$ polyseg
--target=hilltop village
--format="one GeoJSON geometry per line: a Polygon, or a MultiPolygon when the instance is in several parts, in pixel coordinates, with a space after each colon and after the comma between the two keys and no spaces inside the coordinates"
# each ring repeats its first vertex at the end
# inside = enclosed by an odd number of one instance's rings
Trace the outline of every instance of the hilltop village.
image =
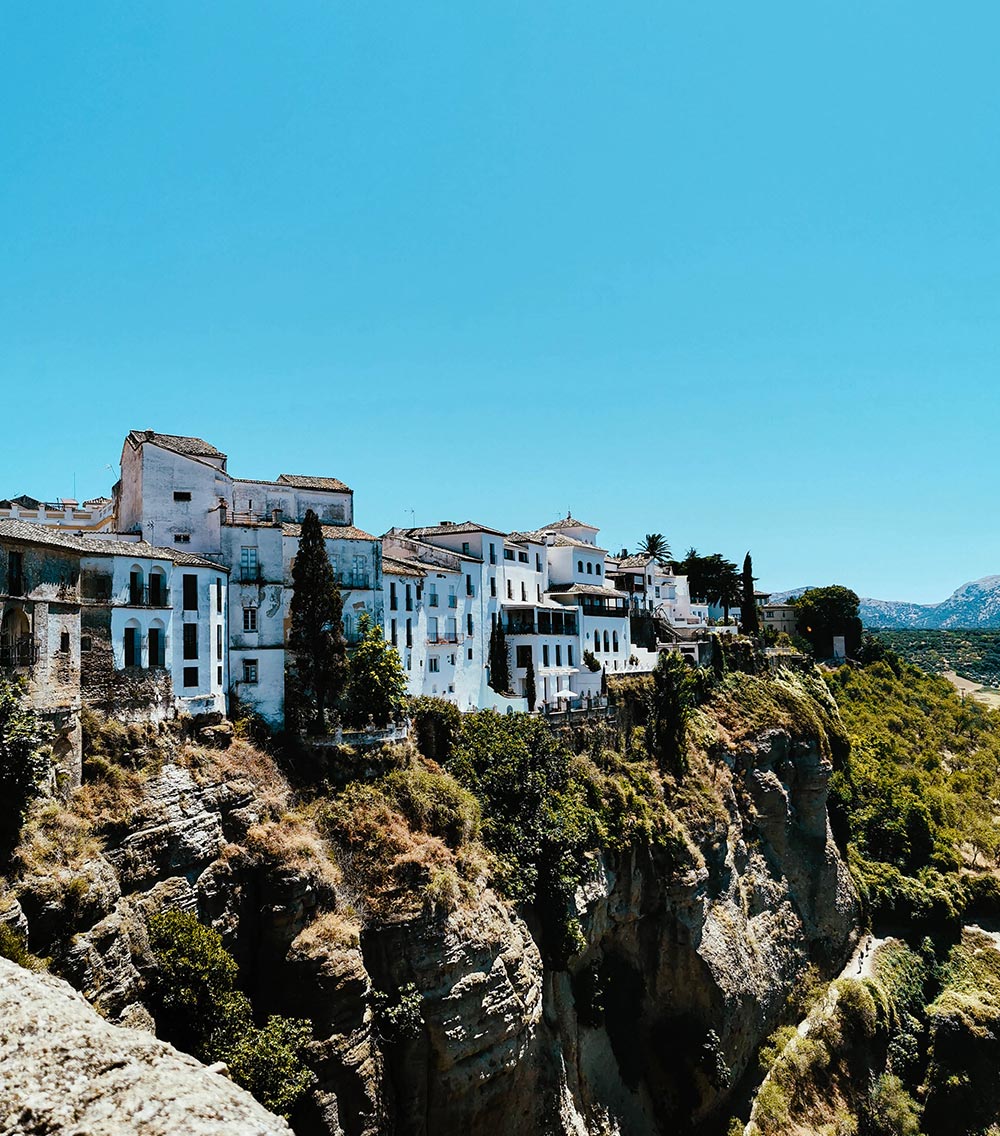
{"type": "Polygon", "coordinates": [[[335,477],[281,474],[274,480],[237,478],[227,470],[227,455],[200,438],[135,430],[123,442],[120,478],[109,497],[86,501],[42,502],[26,496],[0,502],[0,666],[25,676],[32,705],[56,727],[57,754],[69,769],[79,768],[80,706],[91,705],[127,719],[226,713],[233,697],[275,729],[282,727],[292,565],[306,511],[317,513],[343,600],[344,633],[349,644],[357,641],[360,615],[366,612],[398,651],[410,694],[442,697],[462,709],[529,710],[526,686],[530,663],[541,712],[600,702],[603,675],[650,672],[661,650],[677,651],[698,663],[707,652],[710,607],[689,593],[688,580],[655,556],[612,554],[598,543],[599,528],[569,515],[523,531],[505,532],[471,520],[395,529],[378,538],[355,524],[354,491],[335,477]],[[489,641],[498,620],[508,637],[512,696],[498,694],[489,684],[489,641]]]}

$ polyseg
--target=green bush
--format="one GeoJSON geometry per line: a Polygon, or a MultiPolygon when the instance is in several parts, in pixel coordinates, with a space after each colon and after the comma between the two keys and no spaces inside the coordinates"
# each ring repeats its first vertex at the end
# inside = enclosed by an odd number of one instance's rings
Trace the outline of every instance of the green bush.
{"type": "Polygon", "coordinates": [[[461,713],[454,704],[444,699],[428,696],[422,696],[412,700],[410,710],[417,747],[427,757],[436,761],[445,762],[450,757],[461,730],[461,713]]]}
{"type": "Polygon", "coordinates": [[[6,923],[0,923],[0,956],[9,960],[26,969],[37,971],[45,969],[45,962],[29,952],[25,940],[6,923]]]}
{"type": "Polygon", "coordinates": [[[406,818],[412,829],[437,836],[455,850],[478,837],[480,825],[480,808],[475,796],[448,775],[420,766],[412,766],[391,773],[376,785],[406,818]]]}
{"type": "Polygon", "coordinates": [[[375,991],[373,995],[373,1007],[376,1026],[380,1038],[386,1043],[391,1045],[414,1040],[422,1035],[423,1027],[422,997],[414,983],[408,983],[399,990],[395,998],[382,991],[375,991]]]}
{"type": "Polygon", "coordinates": [[[315,1077],[302,1061],[302,1051],[312,1032],[308,1021],[272,1015],[263,1027],[254,1026],[250,1001],[236,987],[238,968],[216,931],[200,924],[193,914],[168,909],[150,919],[150,941],[157,967],[151,990],[151,1001],[160,1036],[205,1062],[225,1061],[234,1079],[271,1110],[287,1117],[315,1077]]]}
{"type": "Polygon", "coordinates": [[[14,847],[29,804],[40,792],[44,779],[51,767],[49,745],[49,730],[25,703],[21,683],[0,675],[0,857],[6,856],[14,847]]]}

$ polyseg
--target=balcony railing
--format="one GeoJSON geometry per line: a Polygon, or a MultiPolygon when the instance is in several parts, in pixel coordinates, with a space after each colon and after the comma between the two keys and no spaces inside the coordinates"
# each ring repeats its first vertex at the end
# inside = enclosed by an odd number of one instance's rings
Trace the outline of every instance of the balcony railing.
{"type": "Polygon", "coordinates": [[[368,572],[364,571],[344,570],[337,570],[335,575],[338,586],[349,589],[367,589],[371,588],[370,576],[368,572]]]}
{"type": "Polygon", "coordinates": [[[241,566],[239,570],[240,583],[261,584],[264,578],[260,564],[249,566],[241,566]]]}
{"type": "Polygon", "coordinates": [[[18,637],[5,637],[0,640],[0,667],[12,668],[31,667],[37,663],[38,655],[38,646],[34,639],[28,635],[18,637]]]}
{"type": "Polygon", "coordinates": [[[166,608],[171,606],[169,596],[169,589],[164,586],[157,586],[129,587],[127,606],[137,607],[166,608]]]}
{"type": "Polygon", "coordinates": [[[435,635],[429,634],[427,640],[428,644],[443,643],[458,643],[458,635],[457,631],[445,631],[440,632],[435,635]]]}

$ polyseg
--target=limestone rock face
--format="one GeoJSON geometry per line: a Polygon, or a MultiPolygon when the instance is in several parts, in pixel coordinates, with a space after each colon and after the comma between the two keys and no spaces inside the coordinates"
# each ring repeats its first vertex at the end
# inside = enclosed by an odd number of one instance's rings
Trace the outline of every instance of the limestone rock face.
{"type": "Polygon", "coordinates": [[[146,1033],[108,1024],[66,983],[51,976],[31,973],[0,957],[0,1135],[5,1136],[163,1136],[270,1136],[291,1131],[283,1120],[267,1112],[250,1095],[226,1079],[146,1033]]]}

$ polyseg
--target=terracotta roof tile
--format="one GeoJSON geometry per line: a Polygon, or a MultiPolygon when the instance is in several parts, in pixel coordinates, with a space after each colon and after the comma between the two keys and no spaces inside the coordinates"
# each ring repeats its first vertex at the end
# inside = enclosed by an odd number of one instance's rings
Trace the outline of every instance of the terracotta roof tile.
{"type": "Polygon", "coordinates": [[[177,453],[188,456],[225,458],[227,456],[205,440],[191,436],[181,436],[159,433],[152,430],[132,430],[128,436],[138,444],[149,442],[177,453]]]}
{"type": "Polygon", "coordinates": [[[316,476],[298,475],[282,473],[277,479],[277,483],[291,486],[296,488],[348,492],[352,492],[348,486],[337,478],[316,476]]]}
{"type": "MultiPolygon", "coordinates": [[[[331,525],[327,524],[321,526],[324,538],[329,539],[368,541],[377,541],[378,538],[352,525],[331,525]]],[[[282,535],[290,537],[300,537],[302,524],[286,522],[282,524],[282,535]]]]}
{"type": "Polygon", "coordinates": [[[0,519],[0,539],[9,539],[42,546],[60,548],[86,555],[100,555],[167,560],[180,565],[215,568],[224,572],[230,571],[226,567],[193,554],[166,547],[155,546],[143,541],[115,540],[115,534],[104,537],[77,535],[54,526],[47,526],[14,519],[0,519]]]}

